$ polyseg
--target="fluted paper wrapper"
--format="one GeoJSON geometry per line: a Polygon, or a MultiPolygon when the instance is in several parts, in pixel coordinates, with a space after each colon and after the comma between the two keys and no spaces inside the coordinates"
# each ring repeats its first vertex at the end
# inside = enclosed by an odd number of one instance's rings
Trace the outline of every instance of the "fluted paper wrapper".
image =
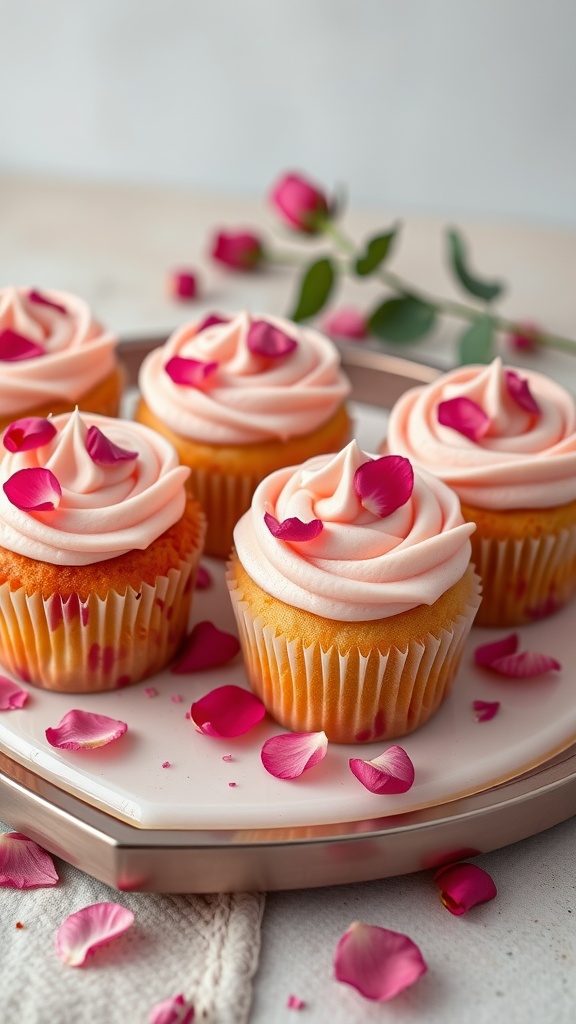
{"type": "Polygon", "coordinates": [[[217,472],[213,473],[192,467],[188,485],[190,491],[199,501],[207,518],[207,529],[204,547],[204,555],[228,559],[233,545],[233,531],[237,522],[250,506],[253,494],[262,477],[258,474],[244,475],[236,475],[217,472]]]}
{"type": "Polygon", "coordinates": [[[404,651],[393,647],[385,654],[376,649],[365,656],[353,647],[343,656],[335,645],[324,651],[316,641],[308,646],[303,638],[288,640],[275,627],[254,614],[238,588],[233,573],[229,570],[227,578],[250,684],[270,713],[281,725],[298,732],[325,731],[330,741],[348,743],[387,740],[408,734],[426,722],[437,710],[450,691],[480,600],[480,580],[474,575],[474,592],[461,614],[439,631],[438,637],[430,634],[425,642],[411,642],[404,651]]]}

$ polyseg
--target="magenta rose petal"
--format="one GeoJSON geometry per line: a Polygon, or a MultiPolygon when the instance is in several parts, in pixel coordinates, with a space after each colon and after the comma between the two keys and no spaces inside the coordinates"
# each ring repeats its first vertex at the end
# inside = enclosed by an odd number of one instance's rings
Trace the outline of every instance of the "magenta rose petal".
{"type": "Polygon", "coordinates": [[[168,294],[173,298],[182,301],[190,301],[196,298],[198,293],[198,283],[197,276],[192,270],[186,269],[178,269],[170,272],[167,283],[168,294]]]}
{"type": "Polygon", "coordinates": [[[339,338],[353,340],[362,340],[368,335],[368,325],[366,316],[359,310],[353,307],[342,307],[331,312],[324,318],[322,326],[323,330],[334,337],[339,338]]]}
{"type": "Polygon", "coordinates": [[[200,564],[195,581],[195,588],[198,590],[204,590],[209,588],[212,583],[212,577],[208,569],[204,566],[200,564]]]}
{"type": "Polygon", "coordinates": [[[25,889],[54,886],[58,881],[58,876],[51,857],[47,852],[27,837],[17,832],[9,832],[0,835],[0,886],[21,889],[25,889]]]}
{"type": "Polygon", "coordinates": [[[24,360],[41,356],[45,354],[44,349],[36,343],[30,339],[9,328],[4,328],[0,333],[0,361],[7,361],[11,362],[24,360]]]}
{"type": "Polygon", "coordinates": [[[264,519],[266,525],[274,537],[281,540],[291,542],[303,542],[315,539],[323,529],[323,524],[321,520],[315,519],[305,523],[296,517],[291,517],[281,522],[269,513],[265,512],[264,519]]]}
{"type": "Polygon", "coordinates": [[[500,702],[489,702],[481,700],[474,700],[472,705],[476,721],[483,722],[492,720],[498,712],[500,708],[500,702]]]}
{"type": "Polygon", "coordinates": [[[28,292],[27,297],[29,301],[36,304],[51,308],[65,315],[67,314],[67,310],[64,306],[49,299],[36,289],[33,289],[28,292]]]}
{"type": "Polygon", "coordinates": [[[551,656],[535,651],[523,651],[495,659],[490,663],[490,668],[500,674],[512,678],[532,678],[546,673],[550,671],[560,671],[562,667],[560,663],[551,656]]]}
{"type": "Polygon", "coordinates": [[[301,1010],[305,1008],[306,1004],[304,1000],[293,994],[289,994],[286,1005],[287,1008],[297,1010],[301,1010]]]}
{"type": "Polygon", "coordinates": [[[28,699],[28,692],[6,677],[0,675],[0,710],[13,710],[22,708],[28,699]]]}
{"type": "Polygon", "coordinates": [[[46,729],[45,734],[48,741],[52,746],[62,749],[73,750],[86,750],[101,747],[121,737],[127,730],[127,724],[123,722],[104,715],[74,709],[66,713],[56,727],[46,729]]]}
{"type": "Polygon", "coordinates": [[[442,425],[449,427],[470,439],[476,442],[482,439],[486,434],[490,426],[490,419],[477,403],[465,396],[461,396],[441,402],[438,406],[437,411],[438,422],[442,425]]]}
{"type": "Polygon", "coordinates": [[[174,997],[171,997],[155,1005],[152,1009],[148,1020],[148,1024],[192,1024],[195,1018],[195,1010],[193,1005],[185,1000],[182,993],[174,997]]]}
{"type": "Polygon", "coordinates": [[[4,447],[12,453],[33,450],[46,444],[56,435],[56,429],[51,420],[36,417],[29,417],[16,420],[9,424],[5,431],[3,438],[4,447]]]}
{"type": "Polygon", "coordinates": [[[82,966],[98,947],[107,944],[125,933],[134,922],[134,914],[128,909],[111,901],[88,906],[70,915],[59,928],[56,937],[56,950],[59,957],[65,964],[75,967],[82,966]]]}
{"type": "Polygon", "coordinates": [[[211,242],[210,254],[214,260],[233,270],[244,271],[251,271],[257,268],[265,258],[265,254],[263,242],[259,235],[251,231],[233,231],[218,231],[211,242]]]}
{"type": "Polygon", "coordinates": [[[227,318],[220,316],[219,314],[211,313],[206,316],[199,324],[196,330],[196,333],[200,333],[212,326],[223,324],[229,322],[227,318]]]}
{"type": "Polygon", "coordinates": [[[517,651],[520,637],[516,634],[511,634],[501,639],[483,644],[475,648],[474,653],[474,660],[477,665],[485,667],[491,667],[492,663],[499,658],[513,654],[517,651]]]}
{"type": "Polygon", "coordinates": [[[540,415],[540,409],[530,390],[528,379],[520,377],[516,372],[507,369],[505,372],[507,386],[509,394],[518,405],[526,411],[536,416],[540,415]]]}
{"type": "Polygon", "coordinates": [[[138,452],[125,449],[115,444],[96,426],[92,425],[88,430],[86,440],[86,449],[93,462],[100,465],[107,466],[111,466],[121,462],[133,461],[138,458],[138,452]]]}
{"type": "Polygon", "coordinates": [[[492,900],[497,894],[497,890],[493,880],[489,874],[481,868],[475,865],[467,863],[458,863],[438,869],[434,876],[434,880],[440,891],[440,896],[443,904],[453,915],[460,916],[474,906],[492,900]]]}
{"type": "Polygon", "coordinates": [[[231,738],[242,735],[258,724],[266,714],[263,703],[251,692],[235,685],[224,685],[209,692],[191,707],[191,717],[198,731],[210,736],[222,738],[231,738]]]}
{"type": "Polygon", "coordinates": [[[265,321],[254,321],[248,330],[247,341],[248,349],[254,354],[274,359],[286,356],[296,349],[297,345],[296,339],[288,335],[277,327],[265,321]]]}
{"type": "Polygon", "coordinates": [[[355,494],[364,508],[382,518],[389,516],[408,501],[412,493],[414,485],[414,473],[410,461],[403,456],[389,455],[365,463],[356,470],[353,481],[355,494]]]}
{"type": "Polygon", "coordinates": [[[287,733],[274,736],[267,740],[264,744],[261,751],[261,760],[266,771],[277,779],[292,780],[301,776],[304,771],[308,770],[321,761],[326,755],[328,747],[328,739],[323,731],[314,733],[287,733]]]}
{"type": "Polygon", "coordinates": [[[201,671],[224,665],[238,653],[240,646],[238,638],[234,635],[219,629],[211,622],[206,620],[196,624],[185,641],[183,649],[178,659],[172,667],[171,671],[176,674],[201,671]]]}
{"type": "Polygon", "coordinates": [[[375,1001],[388,1001],[418,980],[427,970],[427,966],[418,947],[408,936],[377,926],[354,922],[339,940],[334,960],[335,977],[339,981],[352,986],[365,998],[375,1001]]]}
{"type": "Polygon", "coordinates": [[[24,511],[45,511],[52,510],[57,507],[62,493],[60,485],[56,477],[49,469],[41,467],[18,469],[3,485],[4,492],[12,504],[24,511]]]}
{"type": "Polygon", "coordinates": [[[174,356],[169,359],[164,368],[171,380],[178,385],[192,387],[202,390],[218,367],[218,362],[204,362],[179,356],[174,356]]]}
{"type": "Polygon", "coordinates": [[[376,758],[369,760],[365,760],[358,758],[350,758],[349,763],[350,770],[366,789],[375,794],[398,794],[407,792],[413,785],[415,777],[414,766],[407,752],[401,746],[393,745],[376,758]]]}

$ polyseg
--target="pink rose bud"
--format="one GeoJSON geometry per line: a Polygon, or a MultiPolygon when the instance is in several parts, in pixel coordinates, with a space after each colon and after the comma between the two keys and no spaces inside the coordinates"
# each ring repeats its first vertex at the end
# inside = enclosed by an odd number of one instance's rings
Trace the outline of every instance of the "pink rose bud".
{"type": "Polygon", "coordinates": [[[235,270],[248,271],[256,268],[264,260],[264,251],[262,241],[255,233],[247,231],[234,231],[226,232],[222,231],[217,234],[213,240],[210,254],[213,259],[235,270]]]}
{"type": "Polygon", "coordinates": [[[280,215],[289,226],[305,233],[314,234],[320,229],[321,221],[330,215],[326,197],[321,191],[299,174],[289,173],[283,176],[274,187],[271,193],[271,201],[280,215]]]}
{"type": "Polygon", "coordinates": [[[181,269],[170,271],[167,283],[167,289],[170,297],[181,301],[189,301],[195,299],[198,293],[198,285],[196,276],[191,270],[181,269]]]}
{"type": "Polygon", "coordinates": [[[509,335],[509,343],[516,350],[525,352],[534,351],[538,348],[540,329],[538,325],[530,323],[518,324],[516,330],[509,335]]]}
{"type": "Polygon", "coordinates": [[[366,318],[362,312],[352,307],[344,307],[334,310],[325,316],[322,326],[325,332],[336,338],[355,340],[360,340],[366,337],[368,330],[366,318]]]}

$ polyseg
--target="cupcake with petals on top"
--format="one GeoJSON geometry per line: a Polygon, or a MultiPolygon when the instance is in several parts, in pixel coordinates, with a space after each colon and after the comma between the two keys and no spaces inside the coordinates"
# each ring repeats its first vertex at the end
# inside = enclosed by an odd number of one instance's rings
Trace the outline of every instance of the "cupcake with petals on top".
{"type": "Polygon", "coordinates": [[[0,430],[14,419],[25,416],[43,417],[72,410],[77,406],[82,410],[113,416],[118,414],[123,384],[123,376],[115,354],[117,340],[94,319],[87,304],[81,299],[66,292],[8,287],[0,290],[0,430]]]}
{"type": "Polygon", "coordinates": [[[348,440],[351,425],[344,405],[351,387],[341,370],[338,352],[332,342],[316,331],[280,318],[242,313],[227,319],[214,315],[179,328],[160,349],[156,349],[144,360],[138,380],[142,397],[135,418],[164,434],[176,447],[183,463],[191,468],[189,487],[198,497],[207,515],[206,554],[225,557],[231,552],[233,526],[248,507],[256,485],[274,469],[300,462],[311,455],[338,451],[348,440]]]}
{"type": "Polygon", "coordinates": [[[49,419],[25,418],[14,422],[4,431],[0,473],[0,662],[21,678],[46,689],[71,692],[95,692],[125,686],[160,670],[172,657],[186,632],[192,591],[203,542],[204,519],[198,505],[186,492],[187,469],[180,465],[174,448],[163,438],[141,425],[91,414],[80,414],[78,410],[49,419]]]}
{"type": "Polygon", "coordinates": [[[472,558],[483,581],[483,600],[475,623],[490,626],[510,626],[528,623],[547,615],[564,605],[576,587],[576,408],[573,397],[560,385],[536,371],[505,368],[498,357],[489,366],[466,365],[443,375],[427,386],[411,389],[396,402],[389,419],[387,449],[401,453],[451,486],[459,497],[464,518],[478,526],[472,540],[472,558]]]}
{"type": "Polygon", "coordinates": [[[480,597],[479,582],[470,563],[472,524],[464,522],[455,494],[433,476],[413,470],[408,460],[397,456],[378,457],[363,453],[354,441],[336,455],[313,458],[301,466],[282,469],[270,475],[257,487],[250,510],[241,518],[234,532],[235,547],[227,577],[250,683],[273,716],[283,725],[301,732],[324,731],[335,742],[381,741],[408,734],[429,720],[450,691],[480,597]]]}

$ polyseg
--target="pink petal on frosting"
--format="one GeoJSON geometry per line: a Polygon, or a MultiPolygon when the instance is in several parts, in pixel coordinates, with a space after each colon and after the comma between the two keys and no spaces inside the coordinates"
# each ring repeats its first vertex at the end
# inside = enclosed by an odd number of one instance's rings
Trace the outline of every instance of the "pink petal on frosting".
{"type": "Polygon", "coordinates": [[[474,660],[477,665],[485,667],[491,667],[492,663],[499,658],[516,653],[519,642],[519,636],[516,634],[511,634],[501,639],[484,644],[475,648],[474,653],[474,660]]]}
{"type": "Polygon", "coordinates": [[[208,589],[212,583],[212,577],[208,569],[204,566],[200,564],[195,581],[195,588],[198,590],[208,589]]]}
{"type": "Polygon", "coordinates": [[[58,875],[50,855],[33,841],[18,832],[9,832],[0,835],[0,886],[23,889],[54,886],[58,881],[58,875]]]}
{"type": "Polygon", "coordinates": [[[417,945],[407,936],[381,927],[354,922],[339,940],[334,960],[335,978],[356,988],[365,998],[376,1001],[388,1001],[410,986],[427,970],[427,966],[417,945]]]}
{"type": "Polygon", "coordinates": [[[0,710],[12,710],[22,708],[26,702],[29,696],[28,692],[20,687],[14,682],[6,677],[0,675],[0,710]]]}
{"type": "Polygon", "coordinates": [[[63,314],[67,315],[67,310],[64,306],[46,298],[42,293],[35,289],[33,289],[28,292],[27,299],[33,303],[51,308],[63,314]]]}
{"type": "Polygon", "coordinates": [[[515,372],[511,370],[506,370],[505,373],[507,386],[509,394],[518,405],[526,411],[536,416],[540,415],[540,409],[530,390],[529,384],[527,378],[522,378],[515,372]]]}
{"type": "Polygon", "coordinates": [[[201,321],[197,328],[196,333],[199,333],[207,329],[212,326],[229,322],[228,319],[216,314],[209,314],[201,321]]]}
{"type": "Polygon", "coordinates": [[[365,760],[358,758],[350,758],[349,763],[350,769],[356,778],[371,792],[377,794],[397,794],[407,792],[413,785],[415,776],[414,765],[406,752],[401,746],[393,745],[376,758],[369,760],[365,760]]]}
{"type": "Polygon", "coordinates": [[[481,700],[474,700],[472,705],[476,721],[483,722],[492,720],[498,712],[500,708],[500,702],[488,702],[481,700]]]}
{"type": "Polygon", "coordinates": [[[36,449],[48,443],[55,435],[57,431],[51,420],[35,417],[29,417],[16,420],[9,424],[3,436],[4,447],[12,453],[36,449]]]}
{"type": "Polygon", "coordinates": [[[323,760],[326,755],[328,747],[328,739],[323,731],[314,733],[287,733],[274,736],[267,740],[264,744],[261,751],[261,758],[264,768],[275,778],[286,780],[291,780],[299,777],[304,772],[323,760]]]}
{"type": "Polygon", "coordinates": [[[169,359],[164,368],[168,375],[175,384],[202,389],[218,367],[218,362],[204,362],[179,356],[174,356],[169,359]]]}
{"type": "Polygon", "coordinates": [[[45,511],[52,510],[57,507],[62,493],[60,485],[56,477],[49,469],[41,467],[18,469],[3,485],[3,489],[10,502],[22,511],[45,511]]]}
{"type": "Polygon", "coordinates": [[[493,880],[489,874],[480,867],[467,863],[458,863],[438,869],[433,878],[440,891],[440,896],[444,905],[453,915],[460,916],[472,907],[481,903],[489,901],[497,895],[497,890],[493,880]]]}
{"type": "Polygon", "coordinates": [[[74,709],[64,715],[57,727],[46,729],[45,734],[48,741],[52,746],[62,749],[73,750],[86,750],[103,746],[117,739],[127,731],[127,724],[123,722],[104,715],[74,709]]]}
{"type": "Polygon", "coordinates": [[[4,328],[0,333],[0,361],[19,361],[37,357],[45,354],[44,349],[36,343],[30,339],[9,328],[4,328]]]}
{"type": "Polygon", "coordinates": [[[138,452],[125,449],[115,444],[96,426],[93,425],[89,427],[86,438],[86,449],[93,462],[99,465],[107,466],[111,466],[121,462],[133,461],[138,458],[138,452]]]}
{"type": "Polygon", "coordinates": [[[438,422],[457,431],[463,435],[476,442],[486,435],[490,425],[490,419],[477,403],[465,396],[461,396],[441,402],[438,406],[437,411],[438,422]]]}
{"type": "Polygon", "coordinates": [[[234,635],[219,629],[211,622],[207,620],[196,624],[185,641],[183,649],[178,659],[171,669],[173,673],[180,674],[201,671],[223,665],[229,661],[238,653],[240,646],[238,638],[234,635]]]}
{"type": "Polygon", "coordinates": [[[171,997],[155,1005],[152,1009],[149,1017],[148,1024],[192,1024],[195,1018],[195,1013],[194,1006],[186,1001],[183,995],[181,994],[171,997]]]}
{"type": "Polygon", "coordinates": [[[323,524],[321,520],[315,519],[305,523],[296,517],[291,517],[281,522],[268,512],[265,512],[264,519],[266,525],[274,537],[281,540],[289,542],[303,542],[315,539],[323,529],[323,524]]]}
{"type": "Polygon", "coordinates": [[[411,497],[414,485],[414,473],[410,461],[403,456],[389,455],[365,463],[356,470],[354,477],[354,491],[362,506],[375,515],[384,518],[390,515],[405,504],[411,497]]]}
{"type": "Polygon", "coordinates": [[[288,335],[275,326],[265,321],[254,321],[248,330],[247,343],[248,348],[252,353],[269,358],[279,358],[287,356],[297,348],[297,340],[288,335]]]}
{"type": "Polygon", "coordinates": [[[134,922],[134,914],[128,909],[116,903],[104,902],[86,907],[70,915],[59,928],[56,937],[56,950],[59,957],[65,964],[75,967],[82,966],[98,947],[106,944],[125,933],[134,922]]]}
{"type": "Polygon", "coordinates": [[[191,717],[199,732],[215,737],[230,738],[242,735],[258,724],[265,715],[264,705],[253,693],[241,687],[233,685],[224,685],[209,692],[191,706],[191,717]]]}
{"type": "Polygon", "coordinates": [[[550,671],[560,671],[562,667],[557,660],[543,653],[534,651],[524,651],[495,659],[490,665],[491,669],[510,678],[530,678],[541,675],[550,671]]]}

